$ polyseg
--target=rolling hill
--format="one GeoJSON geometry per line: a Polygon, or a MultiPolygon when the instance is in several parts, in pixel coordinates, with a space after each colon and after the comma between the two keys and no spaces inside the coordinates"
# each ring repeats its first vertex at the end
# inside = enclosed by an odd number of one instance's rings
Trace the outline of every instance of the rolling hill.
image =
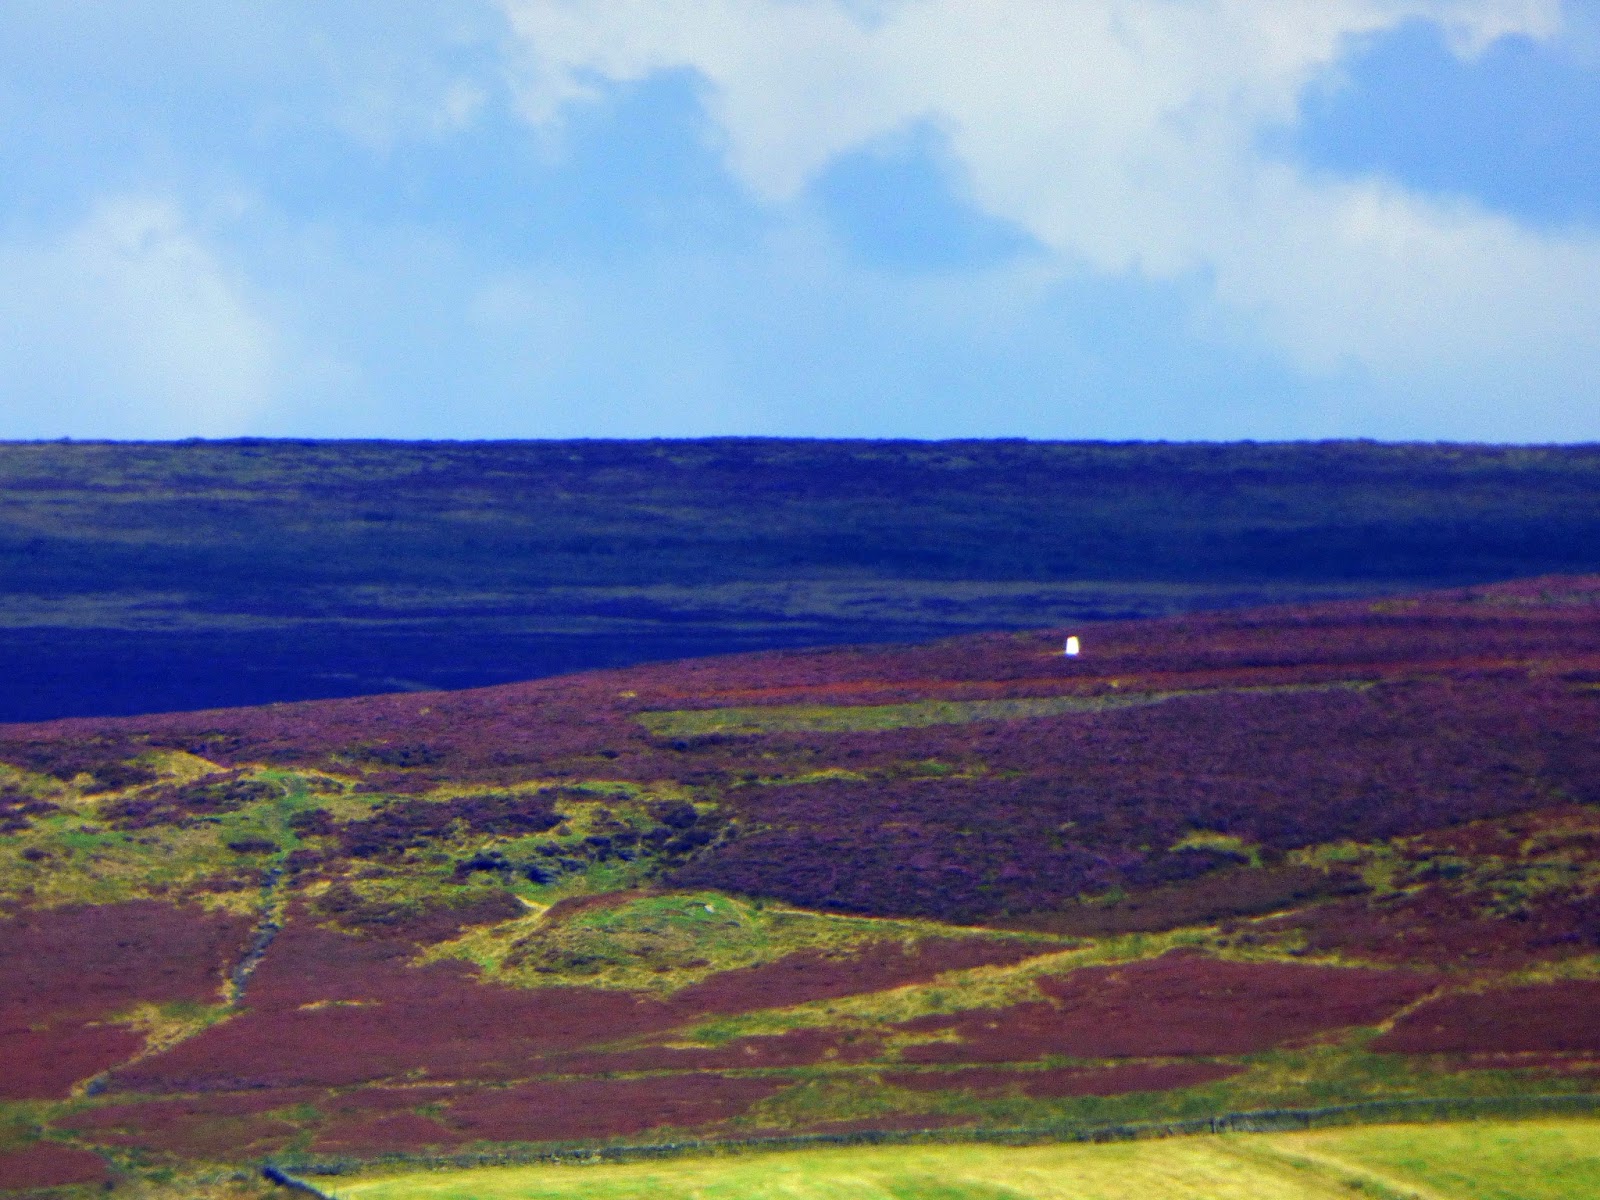
{"type": "Polygon", "coordinates": [[[1408,596],[1080,626],[1084,653],[1062,656],[1063,629],[964,636],[928,644],[775,651],[596,672],[468,691],[406,694],[156,716],[0,725],[0,1188],[97,1187],[106,1179],[179,1194],[252,1195],[251,1168],[265,1159],[311,1167],[544,1149],[923,1130],[1063,1129],[1407,1098],[1493,1103],[1600,1092],[1600,577],[1555,577],[1408,596]]]}
{"type": "Polygon", "coordinates": [[[1600,571],[1600,448],[1454,445],[1062,443],[992,440],[951,442],[707,439],[701,441],[0,443],[0,700],[0,721],[127,714],[495,684],[587,669],[757,649],[927,639],[977,631],[1398,593],[1499,579],[1600,571]]]}

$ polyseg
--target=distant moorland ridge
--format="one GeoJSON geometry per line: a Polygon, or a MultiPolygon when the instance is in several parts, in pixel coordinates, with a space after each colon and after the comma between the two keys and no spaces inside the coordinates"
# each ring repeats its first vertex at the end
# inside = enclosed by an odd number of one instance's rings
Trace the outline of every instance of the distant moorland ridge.
{"type": "Polygon", "coordinates": [[[0,721],[160,711],[504,682],[582,669],[770,647],[926,639],[966,632],[1367,595],[1600,568],[1600,448],[1373,444],[1120,444],[1007,441],[903,442],[731,439],[698,441],[434,443],[260,441],[0,444],[0,721]]]}

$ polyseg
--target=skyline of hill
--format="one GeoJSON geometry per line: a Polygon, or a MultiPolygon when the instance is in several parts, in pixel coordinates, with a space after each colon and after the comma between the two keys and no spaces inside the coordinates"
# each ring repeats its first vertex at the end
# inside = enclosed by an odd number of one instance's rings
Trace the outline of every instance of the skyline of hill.
{"type": "Polygon", "coordinates": [[[645,442],[400,443],[362,442],[11,443],[0,445],[0,670],[12,684],[0,696],[0,720],[160,711],[499,683],[591,668],[785,646],[924,640],[969,632],[1381,594],[1600,568],[1600,448],[1396,445],[1356,442],[1253,444],[902,442],[712,439],[645,442]]]}

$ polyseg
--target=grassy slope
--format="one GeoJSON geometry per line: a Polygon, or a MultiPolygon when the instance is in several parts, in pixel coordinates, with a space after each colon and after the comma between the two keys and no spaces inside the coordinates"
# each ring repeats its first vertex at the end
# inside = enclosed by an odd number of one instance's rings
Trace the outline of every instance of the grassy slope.
{"type": "Polygon", "coordinates": [[[1243,1135],[1119,1144],[1010,1148],[986,1146],[851,1149],[684,1160],[661,1164],[504,1168],[407,1174],[337,1182],[332,1193],[343,1200],[556,1200],[574,1195],[596,1200],[822,1200],[848,1196],[855,1200],[1141,1200],[1317,1200],[1354,1195],[1425,1197],[1431,1200],[1581,1200],[1600,1190],[1600,1122],[1485,1122],[1456,1125],[1390,1126],[1285,1135],[1243,1135]]]}
{"type": "Polygon", "coordinates": [[[757,441],[433,444],[292,442],[0,445],[0,671],[12,684],[0,698],[0,718],[18,720],[63,713],[140,712],[399,690],[411,686],[464,687],[571,670],[767,646],[922,638],[957,632],[1359,594],[1600,568],[1600,457],[1593,448],[1489,448],[1358,444],[1185,446],[989,442],[907,443],[757,441]]]}
{"type": "Polygon", "coordinates": [[[0,1103],[0,1156],[48,1136],[105,1151],[137,1179],[278,1155],[325,1161],[536,1142],[616,1143],[838,1129],[1109,1123],[1400,1096],[1496,1096],[1593,1091],[1600,1060],[1588,1018],[1600,981],[1600,812],[1592,789],[1600,591],[1589,579],[1369,605],[1101,628],[1083,662],[1063,664],[1053,635],[978,638],[942,646],[717,660],[470,693],[0,730],[0,939],[42,930],[10,951],[36,971],[0,988],[0,1033],[39,1063],[83,1050],[82,1064],[0,1103]],[[250,974],[248,947],[281,928],[250,974]],[[969,893],[952,865],[983,879],[969,893]]]}

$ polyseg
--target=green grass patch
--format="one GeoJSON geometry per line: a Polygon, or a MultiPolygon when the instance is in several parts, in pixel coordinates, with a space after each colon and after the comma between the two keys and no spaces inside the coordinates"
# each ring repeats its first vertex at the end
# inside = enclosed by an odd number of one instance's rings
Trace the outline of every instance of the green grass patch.
{"type": "MultiPolygon", "coordinates": [[[[125,830],[112,829],[97,811],[108,796],[90,800],[63,798],[72,808],[35,819],[29,829],[0,839],[0,898],[25,895],[32,905],[103,904],[177,895],[211,906],[252,913],[260,906],[255,888],[240,891],[214,885],[243,878],[282,861],[301,842],[288,823],[296,812],[320,806],[324,799],[298,774],[266,770],[252,773],[246,778],[274,784],[274,794],[219,814],[125,830]]],[[[169,781],[187,782],[206,773],[191,756],[172,755],[160,763],[169,781]]]]}
{"type": "Polygon", "coordinates": [[[1443,1200],[1584,1200],[1600,1193],[1600,1121],[1556,1120],[1380,1126],[1291,1134],[1180,1138],[1100,1145],[1073,1144],[1048,1146],[928,1145],[747,1153],[629,1164],[528,1166],[413,1172],[342,1181],[330,1190],[340,1200],[767,1200],[1205,1200],[1327,1200],[1357,1196],[1443,1200]]]}
{"type": "MultiPolygon", "coordinates": [[[[1034,983],[1040,976],[1058,974],[1082,967],[1135,961],[1155,957],[1177,947],[1219,949],[1215,928],[1198,928],[1151,934],[1140,933],[1064,943],[1048,937],[1039,938],[1039,956],[1014,964],[985,966],[953,971],[926,982],[906,984],[890,989],[717,1018],[695,1027],[685,1034],[697,1040],[716,1042],[744,1036],[773,1035],[804,1028],[872,1028],[930,1015],[954,1013],[976,1008],[998,1008],[1042,998],[1034,983]]],[[[1270,951],[1258,954],[1238,954],[1233,957],[1275,959],[1270,951]]],[[[927,932],[953,932],[951,926],[924,925],[927,932]]],[[[893,926],[894,922],[874,921],[873,926],[893,926]]]]}
{"type": "Polygon", "coordinates": [[[1099,697],[1067,696],[971,701],[925,701],[886,705],[804,705],[645,712],[636,717],[651,734],[665,739],[713,735],[752,735],[776,732],[844,732],[875,731],[989,721],[1019,720],[1155,704],[1185,693],[1118,693],[1099,697]]]}
{"type": "Polygon", "coordinates": [[[1589,1120],[1540,1120],[1515,1122],[1485,1121],[1416,1126],[1404,1125],[1373,1126],[1284,1135],[1268,1139],[1272,1152],[1318,1169],[1343,1173],[1353,1181],[1364,1183],[1369,1194],[1441,1196],[1457,1200],[1579,1200],[1600,1195],[1600,1122],[1589,1120]]]}
{"type": "Polygon", "coordinates": [[[862,918],[811,912],[705,891],[648,894],[552,921],[539,912],[525,919],[478,930],[429,950],[427,959],[464,958],[476,963],[490,978],[526,986],[580,982],[587,986],[663,992],[675,991],[723,971],[760,965],[804,950],[843,955],[866,943],[888,939],[912,941],[953,932],[930,922],[862,918]]]}
{"type": "Polygon", "coordinates": [[[922,701],[885,705],[807,705],[735,707],[717,709],[648,711],[635,717],[654,737],[683,738],[713,735],[754,735],[777,732],[862,732],[992,721],[1009,721],[1146,706],[1197,694],[1267,694],[1370,686],[1362,681],[1337,683],[1155,692],[1108,692],[1092,696],[1078,695],[966,701],[922,701]]]}

